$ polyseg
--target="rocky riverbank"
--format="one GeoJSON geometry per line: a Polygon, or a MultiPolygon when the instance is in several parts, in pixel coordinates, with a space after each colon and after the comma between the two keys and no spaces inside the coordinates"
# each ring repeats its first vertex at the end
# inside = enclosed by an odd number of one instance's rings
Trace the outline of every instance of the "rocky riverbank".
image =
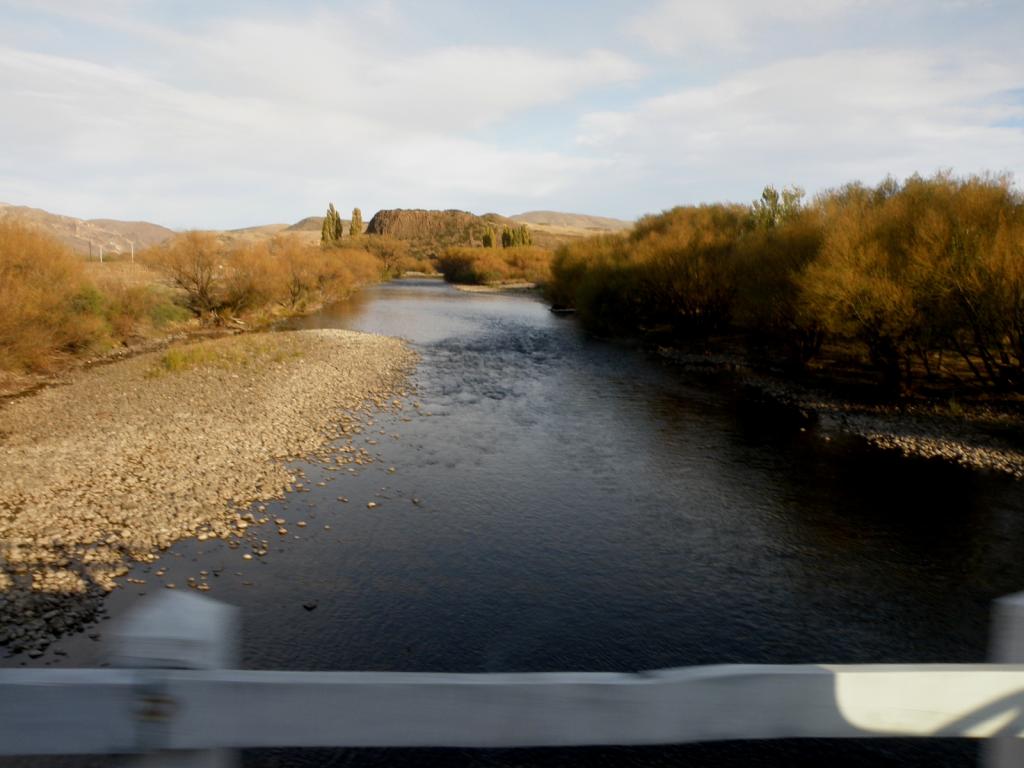
{"type": "Polygon", "coordinates": [[[80,628],[94,617],[103,597],[135,561],[150,561],[177,540],[190,537],[239,540],[261,521],[259,502],[280,497],[299,482],[284,466],[284,459],[309,455],[332,439],[352,432],[362,411],[398,406],[415,356],[400,340],[345,331],[318,330],[289,333],[249,334],[176,347],[84,371],[70,384],[43,390],[0,406],[0,643],[36,656],[58,635],[80,628]]]}
{"type": "Polygon", "coordinates": [[[510,281],[503,283],[497,283],[482,285],[453,283],[453,285],[457,290],[470,293],[508,294],[513,295],[540,295],[540,288],[536,283],[525,281],[510,281]]]}
{"type": "Polygon", "coordinates": [[[663,347],[658,350],[660,355],[690,370],[730,372],[739,383],[776,403],[792,409],[803,418],[816,423],[816,427],[826,438],[840,433],[858,436],[879,449],[899,451],[904,455],[949,461],[968,468],[1000,472],[1024,480],[1024,454],[1020,418],[1015,414],[990,407],[971,405],[955,407],[939,403],[913,403],[887,404],[856,402],[789,380],[755,372],[743,360],[731,355],[700,355],[663,347]]]}

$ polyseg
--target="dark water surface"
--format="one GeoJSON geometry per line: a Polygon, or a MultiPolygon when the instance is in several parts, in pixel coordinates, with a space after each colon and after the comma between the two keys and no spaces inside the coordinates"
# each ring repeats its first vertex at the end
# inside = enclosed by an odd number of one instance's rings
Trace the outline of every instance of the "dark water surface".
{"type": "MultiPolygon", "coordinates": [[[[254,668],[441,671],[629,670],[728,662],[965,662],[985,659],[991,600],[1024,588],[1024,496],[1018,483],[937,463],[902,459],[843,440],[829,442],[750,400],[727,381],[693,378],[647,352],[586,338],[571,318],[556,317],[531,298],[460,293],[435,281],[401,281],[366,291],[355,300],[299,322],[298,326],[347,328],[406,337],[422,356],[415,378],[420,409],[379,417],[359,440],[381,458],[356,476],[305,465],[309,490],[270,506],[270,515],[310,521],[300,540],[274,541],[265,562],[247,562],[220,543],[181,542],[161,562],[180,583],[201,568],[225,567],[209,594],[243,608],[245,666],[254,668]]],[[[632,749],[259,751],[246,754],[246,765],[949,765],[972,765],[976,749],[963,741],[793,742],[632,749]]],[[[125,589],[110,600],[113,614],[136,594],[125,589]]],[[[68,645],[73,651],[92,642],[80,637],[68,645]]]]}

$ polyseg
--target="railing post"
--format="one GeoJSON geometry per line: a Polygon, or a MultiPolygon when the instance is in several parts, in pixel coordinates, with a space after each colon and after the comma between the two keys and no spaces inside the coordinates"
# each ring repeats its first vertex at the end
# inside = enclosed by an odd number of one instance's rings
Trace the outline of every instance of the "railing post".
{"type": "MultiPolygon", "coordinates": [[[[1024,591],[998,599],[994,604],[992,624],[992,635],[990,643],[990,660],[995,663],[1024,663],[1024,591]]],[[[983,747],[983,765],[987,768],[1024,768],[1024,740],[1014,736],[991,738],[983,747]]]]}
{"type": "Polygon", "coordinates": [[[229,768],[237,763],[235,752],[223,750],[171,751],[165,749],[175,726],[175,703],[168,694],[161,670],[176,669],[227,669],[237,665],[238,627],[237,609],[220,602],[185,592],[166,592],[134,609],[113,633],[113,645],[110,656],[112,666],[138,670],[137,702],[135,711],[140,754],[133,764],[139,768],[229,768]]]}

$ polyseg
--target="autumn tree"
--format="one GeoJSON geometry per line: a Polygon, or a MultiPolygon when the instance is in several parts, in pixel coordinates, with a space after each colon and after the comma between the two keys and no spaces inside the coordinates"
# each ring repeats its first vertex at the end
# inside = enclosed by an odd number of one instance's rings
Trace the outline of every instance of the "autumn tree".
{"type": "Polygon", "coordinates": [[[364,225],[360,208],[356,207],[352,212],[350,228],[350,236],[357,236],[363,234],[364,225]]]}
{"type": "Polygon", "coordinates": [[[214,312],[219,308],[221,284],[223,280],[222,253],[216,237],[210,232],[188,231],[176,237],[166,245],[154,251],[151,259],[154,266],[168,276],[174,284],[185,292],[189,308],[200,315],[214,312]]]}

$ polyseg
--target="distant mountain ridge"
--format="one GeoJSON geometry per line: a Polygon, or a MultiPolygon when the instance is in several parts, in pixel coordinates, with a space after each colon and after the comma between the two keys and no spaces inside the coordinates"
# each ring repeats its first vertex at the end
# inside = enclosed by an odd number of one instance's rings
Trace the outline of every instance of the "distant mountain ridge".
{"type": "Polygon", "coordinates": [[[288,227],[287,231],[315,231],[319,232],[322,228],[323,222],[325,217],[321,216],[310,216],[304,218],[288,227]]]}
{"type": "MultiPolygon", "coordinates": [[[[410,242],[412,250],[419,255],[437,254],[448,246],[479,245],[488,226],[498,234],[503,228],[524,225],[530,227],[535,245],[552,248],[563,242],[588,235],[627,230],[633,223],[611,218],[550,211],[529,211],[509,218],[492,212],[478,215],[462,210],[382,209],[371,218],[364,231],[370,234],[384,234],[410,242]]],[[[80,254],[98,256],[101,246],[105,254],[128,254],[133,247],[140,250],[162,243],[175,235],[175,230],[147,221],[124,221],[106,218],[86,219],[53,213],[33,207],[0,203],[0,219],[13,218],[46,232],[80,254]]],[[[215,231],[223,243],[253,242],[285,233],[294,233],[311,242],[318,242],[323,216],[308,216],[293,224],[271,224],[215,231]]],[[[344,220],[346,234],[350,222],[344,220]]]]}
{"type": "Polygon", "coordinates": [[[45,210],[24,206],[0,204],[0,219],[12,218],[46,232],[71,248],[74,252],[85,255],[92,253],[98,256],[101,247],[105,253],[118,254],[130,253],[133,246],[139,250],[162,242],[175,234],[173,230],[153,223],[141,221],[123,221],[111,219],[84,219],[51,213],[45,210]]]}
{"type": "Polygon", "coordinates": [[[626,230],[632,228],[633,222],[613,218],[581,214],[550,211],[529,211],[509,217],[515,221],[537,226],[545,226],[571,229],[588,230],[596,232],[612,232],[626,230]]]}

